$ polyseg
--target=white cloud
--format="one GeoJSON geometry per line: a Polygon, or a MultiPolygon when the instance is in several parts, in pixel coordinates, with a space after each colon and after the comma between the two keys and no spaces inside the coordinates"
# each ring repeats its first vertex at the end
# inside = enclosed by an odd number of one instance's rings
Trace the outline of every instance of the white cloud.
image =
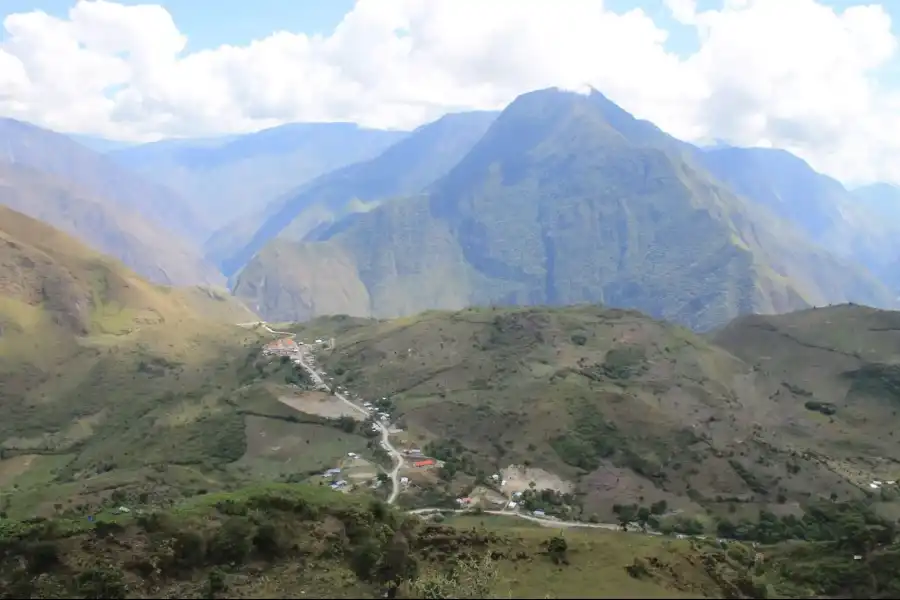
{"type": "Polygon", "coordinates": [[[697,12],[695,0],[665,0],[675,19],[696,29],[701,45],[695,54],[682,58],[666,50],[668,34],[639,8],[620,15],[605,9],[601,0],[495,0],[361,0],[328,38],[279,31],[251,44],[185,53],[186,39],[165,9],[157,5],[123,6],[111,2],[81,0],[63,20],[38,12],[11,14],[4,21],[7,37],[0,47],[0,113],[58,129],[126,139],[248,131],[288,121],[350,120],[371,126],[410,128],[450,110],[501,107],[521,92],[552,86],[578,90],[590,84],[636,115],[653,121],[676,136],[691,140],[721,139],[743,145],[769,144],[793,150],[823,170],[845,180],[900,179],[900,91],[879,83],[879,70],[897,64],[898,40],[892,36],[890,19],[881,5],[856,6],[837,12],[812,0],[724,0],[718,10],[697,12]]]}

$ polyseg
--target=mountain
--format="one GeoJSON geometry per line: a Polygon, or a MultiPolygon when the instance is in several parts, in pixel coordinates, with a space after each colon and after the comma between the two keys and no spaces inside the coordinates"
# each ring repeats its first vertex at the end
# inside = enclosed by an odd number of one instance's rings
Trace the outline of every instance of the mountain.
{"type": "Polygon", "coordinates": [[[126,167],[181,194],[214,230],[243,215],[252,213],[277,197],[321,174],[354,162],[369,159],[405,136],[406,132],[365,129],[349,123],[294,123],[244,135],[208,140],[167,140],[112,152],[110,156],[126,167]]]}
{"type": "Polygon", "coordinates": [[[854,197],[862,208],[874,214],[880,219],[895,222],[900,222],[900,187],[886,183],[875,183],[855,188],[852,192],[854,197]]]}
{"type": "Polygon", "coordinates": [[[370,210],[380,200],[417,193],[446,173],[474,146],[498,114],[484,110],[446,115],[437,121],[420,127],[373,159],[353,164],[321,176],[267,206],[253,218],[242,218],[212,236],[207,245],[207,256],[222,266],[225,275],[232,275],[268,242],[277,237],[299,241],[312,231],[327,225],[350,213],[370,210]]]}
{"type": "MultiPolygon", "coordinates": [[[[859,262],[875,273],[880,273],[884,269],[886,257],[900,255],[900,200],[895,201],[896,209],[890,214],[890,202],[867,201],[866,190],[852,194],[838,181],[815,171],[803,160],[781,149],[719,147],[699,154],[699,160],[712,174],[740,195],[768,209],[804,233],[813,241],[841,257],[859,262]]],[[[870,192],[878,193],[878,188],[868,188],[870,192]]]]}
{"type": "MultiPolygon", "coordinates": [[[[880,228],[885,228],[894,233],[890,244],[885,248],[879,262],[875,267],[875,271],[888,286],[900,297],[900,187],[891,184],[877,183],[857,188],[852,192],[860,209],[872,216],[873,220],[880,224],[880,228]]],[[[873,227],[873,231],[878,231],[878,227],[873,227]]]]}
{"type": "Polygon", "coordinates": [[[0,204],[56,227],[80,239],[98,251],[118,259],[140,274],[155,282],[173,285],[186,285],[200,283],[219,285],[224,284],[224,279],[218,271],[201,257],[197,249],[150,220],[122,205],[83,191],[76,186],[53,175],[39,172],[20,166],[0,163],[0,204]]]}
{"type": "Polygon", "coordinates": [[[764,209],[742,200],[690,160],[690,149],[649,123],[637,120],[595,91],[588,96],[552,89],[521,95],[495,120],[485,135],[454,168],[427,190],[427,196],[387,202],[368,212],[351,215],[310,237],[329,249],[312,251],[298,244],[292,258],[283,244],[278,253],[259,252],[237,277],[232,291],[271,320],[302,320],[316,315],[357,295],[361,283],[367,291],[369,310],[358,316],[394,317],[431,309],[452,309],[481,304],[568,304],[599,301],[611,306],[629,307],[702,330],[715,327],[742,313],[770,313],[851,300],[887,307],[893,296],[869,274],[808,241],[805,236],[764,209]],[[276,255],[292,263],[290,280],[266,258],[276,255]],[[311,285],[327,275],[347,285],[339,290],[311,285]]]}
{"type": "Polygon", "coordinates": [[[69,138],[83,146],[96,152],[105,153],[116,150],[121,150],[136,145],[135,143],[108,139],[99,137],[80,134],[67,134],[69,138]]]}
{"type": "Polygon", "coordinates": [[[196,214],[187,205],[183,199],[164,187],[137,176],[108,158],[81,145],[64,135],[11,119],[0,119],[0,163],[26,167],[71,183],[87,193],[113,201],[123,208],[137,213],[189,241],[199,241],[208,234],[196,214]]]}

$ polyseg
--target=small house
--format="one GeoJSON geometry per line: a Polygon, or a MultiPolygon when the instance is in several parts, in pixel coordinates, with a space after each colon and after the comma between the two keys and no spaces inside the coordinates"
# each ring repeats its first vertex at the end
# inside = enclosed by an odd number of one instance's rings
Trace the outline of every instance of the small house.
{"type": "Polygon", "coordinates": [[[544,510],[543,510],[537,509],[539,510],[534,510],[532,514],[537,517],[545,517],[546,515],[544,510]]]}
{"type": "Polygon", "coordinates": [[[415,468],[416,467],[420,467],[431,466],[435,464],[435,461],[432,459],[423,459],[425,460],[418,461],[414,463],[415,468]]]}

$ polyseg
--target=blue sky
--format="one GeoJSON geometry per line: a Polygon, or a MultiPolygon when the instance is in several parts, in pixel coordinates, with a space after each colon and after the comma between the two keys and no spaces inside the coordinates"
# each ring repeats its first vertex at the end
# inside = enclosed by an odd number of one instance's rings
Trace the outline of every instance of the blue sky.
{"type": "MultiPolygon", "coordinates": [[[[353,7],[354,0],[117,0],[123,4],[161,4],[172,14],[176,24],[189,38],[189,51],[229,44],[243,45],[254,39],[262,38],[279,29],[310,34],[327,34],[339,23],[343,15],[353,7]]],[[[675,22],[661,0],[606,0],[606,6],[619,13],[637,7],[643,8],[659,25],[670,32],[669,49],[680,54],[688,54],[695,49],[697,41],[692,29],[675,22]]],[[[38,9],[57,16],[64,16],[76,0],[2,0],[1,15],[38,9]]],[[[881,4],[891,14],[895,32],[900,31],[900,0],[882,0],[881,4]]],[[[840,9],[856,4],[861,4],[860,0],[819,0],[824,4],[840,9]]],[[[700,10],[721,6],[723,0],[698,0],[697,5],[700,10]]],[[[484,0],[504,2],[513,0],[484,0]]]]}
{"type": "MultiPolygon", "coordinates": [[[[318,33],[327,34],[339,23],[344,14],[354,6],[354,0],[116,0],[121,4],[129,5],[146,4],[158,4],[164,6],[172,16],[177,26],[189,39],[189,52],[224,44],[243,45],[254,39],[262,38],[280,29],[311,34],[318,33]]],[[[1,0],[0,5],[0,15],[39,9],[55,16],[64,16],[74,4],[76,0],[1,0]]]]}

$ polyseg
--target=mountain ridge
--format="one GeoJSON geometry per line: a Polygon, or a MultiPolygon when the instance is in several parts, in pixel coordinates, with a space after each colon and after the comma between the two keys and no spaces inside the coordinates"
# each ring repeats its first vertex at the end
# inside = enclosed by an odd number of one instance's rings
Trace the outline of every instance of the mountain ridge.
{"type": "Polygon", "coordinates": [[[251,233],[247,228],[248,221],[243,220],[213,235],[207,245],[207,255],[221,265],[225,274],[230,277],[268,242],[278,237],[299,240],[352,212],[370,209],[377,201],[417,193],[451,168],[484,132],[497,114],[491,111],[471,111],[447,115],[420,127],[373,158],[346,166],[318,177],[269,205],[250,222],[257,229],[251,233]],[[359,203],[357,209],[350,205],[351,201],[359,203]]]}
{"type": "Polygon", "coordinates": [[[93,151],[64,135],[23,122],[5,118],[0,120],[0,162],[24,166],[71,182],[86,191],[113,201],[127,209],[142,214],[145,218],[193,243],[203,240],[208,232],[195,212],[188,207],[184,200],[167,188],[146,180],[122,167],[105,155],[93,151]]]}
{"type": "Polygon", "coordinates": [[[155,282],[173,285],[186,285],[202,283],[224,286],[225,280],[210,263],[206,262],[189,243],[156,225],[153,221],[126,207],[83,191],[73,184],[46,173],[41,173],[25,167],[0,163],[0,204],[69,233],[98,251],[120,260],[137,272],[155,282]]]}
{"type": "Polygon", "coordinates": [[[111,152],[110,156],[120,164],[136,172],[152,178],[177,191],[203,214],[209,226],[209,233],[262,208],[268,202],[322,174],[355,162],[368,159],[406,136],[407,132],[363,128],[351,123],[290,123],[252,133],[208,140],[167,140],[111,152]]]}
{"type": "MultiPolygon", "coordinates": [[[[371,299],[370,315],[390,318],[434,308],[453,309],[482,304],[569,304],[592,300],[636,309],[703,329],[716,326],[743,312],[777,312],[850,299],[888,306],[894,299],[871,276],[817,248],[767,211],[743,202],[691,161],[684,145],[647,122],[636,120],[598,93],[586,96],[547,89],[521,95],[496,118],[482,138],[447,174],[427,189],[427,198],[388,202],[368,212],[353,215],[314,236],[314,243],[330,244],[349,254],[371,299]]],[[[258,254],[238,277],[232,291],[273,318],[302,316],[265,300],[264,267],[258,254]]],[[[299,274],[317,271],[314,261],[294,270],[299,274]]],[[[306,306],[327,306],[327,297],[305,302],[306,306]]],[[[287,295],[303,295],[302,278],[287,295]]],[[[279,279],[280,290],[289,283],[279,279]]]]}

